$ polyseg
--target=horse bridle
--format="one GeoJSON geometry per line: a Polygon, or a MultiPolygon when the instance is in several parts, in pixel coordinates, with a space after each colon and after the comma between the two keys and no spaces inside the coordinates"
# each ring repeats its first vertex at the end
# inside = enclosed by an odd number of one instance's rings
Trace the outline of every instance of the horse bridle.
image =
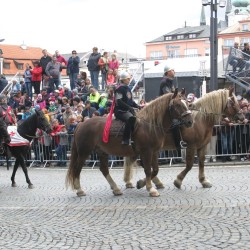
{"type": "MultiPolygon", "coordinates": [[[[33,139],[38,139],[42,137],[43,136],[34,136],[26,134],[24,135],[33,139]]],[[[39,119],[40,121],[41,117],[37,115],[36,120],[37,124],[40,124],[39,119]]],[[[46,126],[46,128],[48,127],[50,126],[46,126]]],[[[47,131],[46,129],[45,132],[47,131]]],[[[41,127],[40,129],[42,129],[41,127]]]]}
{"type": "MultiPolygon", "coordinates": [[[[184,125],[184,122],[182,118],[192,113],[191,112],[189,109],[188,109],[181,114],[180,113],[180,118],[173,118],[172,111],[173,113],[174,106],[173,101],[174,103],[174,99],[173,98],[170,102],[169,107],[170,119],[171,117],[172,123],[171,128],[182,125],[183,123],[184,125]]],[[[181,102],[186,102],[183,100],[181,100],[181,102]]],[[[186,103],[185,104],[186,106],[186,103]]]]}
{"type": "Polygon", "coordinates": [[[231,117],[234,117],[238,114],[242,114],[242,109],[239,108],[238,110],[233,100],[229,97],[228,100],[227,104],[223,112],[226,116],[227,114],[231,117]],[[227,111],[226,110],[230,105],[236,112],[234,115],[227,111]]]}

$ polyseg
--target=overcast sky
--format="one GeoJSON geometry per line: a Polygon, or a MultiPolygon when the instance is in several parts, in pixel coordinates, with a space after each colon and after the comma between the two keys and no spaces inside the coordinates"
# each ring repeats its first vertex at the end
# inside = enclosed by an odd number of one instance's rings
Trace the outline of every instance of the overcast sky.
{"type": "MultiPolygon", "coordinates": [[[[5,39],[4,44],[11,44],[20,45],[24,42],[27,46],[31,46],[45,48],[51,53],[58,49],[62,53],[70,53],[74,48],[79,52],[91,51],[92,47],[96,46],[100,49],[111,51],[116,50],[120,52],[129,53],[139,57],[145,56],[145,48],[144,43],[154,39],[177,28],[183,27],[186,21],[188,26],[198,26],[200,21],[201,9],[201,0],[93,0],[1,0],[0,31],[0,37],[5,39]]],[[[210,10],[210,6],[205,8],[207,23],[209,26],[210,10]]],[[[225,8],[219,10],[218,13],[224,19],[225,8]]]]}

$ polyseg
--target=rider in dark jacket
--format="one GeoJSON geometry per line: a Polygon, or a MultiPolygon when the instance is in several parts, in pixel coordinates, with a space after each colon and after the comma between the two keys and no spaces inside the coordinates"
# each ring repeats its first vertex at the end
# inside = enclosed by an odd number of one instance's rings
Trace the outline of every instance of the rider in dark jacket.
{"type": "MultiPolygon", "coordinates": [[[[175,73],[174,69],[166,65],[164,68],[164,75],[161,81],[160,86],[159,96],[161,96],[168,93],[173,93],[175,90],[174,81],[175,73]]],[[[183,141],[182,140],[180,132],[179,125],[177,125],[172,128],[173,136],[174,134],[175,144],[177,149],[186,147],[186,143],[183,141]]]]}
{"type": "Polygon", "coordinates": [[[164,76],[161,81],[160,86],[159,96],[162,96],[163,94],[170,93],[174,93],[175,89],[174,82],[173,78],[174,80],[175,73],[174,69],[169,67],[170,66],[165,66],[164,69],[164,76]]]}
{"type": "Polygon", "coordinates": [[[125,129],[124,131],[122,144],[127,145],[131,145],[131,132],[133,131],[135,122],[136,121],[135,112],[134,108],[140,108],[134,101],[132,97],[132,93],[131,90],[128,85],[129,85],[130,81],[130,76],[128,72],[124,71],[120,73],[120,78],[121,84],[116,88],[115,93],[115,104],[114,113],[116,118],[124,122],[125,122],[125,129]]]}

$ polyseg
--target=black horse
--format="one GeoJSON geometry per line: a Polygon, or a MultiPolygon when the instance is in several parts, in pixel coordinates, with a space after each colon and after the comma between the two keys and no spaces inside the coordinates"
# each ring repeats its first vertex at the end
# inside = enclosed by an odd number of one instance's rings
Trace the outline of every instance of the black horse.
{"type": "MultiPolygon", "coordinates": [[[[42,111],[38,111],[36,110],[34,114],[33,114],[28,118],[19,123],[17,127],[17,132],[24,138],[30,142],[31,142],[34,137],[35,139],[37,127],[43,130],[47,133],[51,133],[52,131],[51,127],[48,121],[44,115],[42,111]]],[[[14,146],[5,145],[5,149],[4,155],[6,156],[7,160],[7,168],[9,167],[9,163],[8,159],[11,155],[12,156],[16,158],[11,179],[12,183],[12,187],[16,187],[15,176],[17,170],[20,164],[25,175],[26,181],[28,184],[28,188],[33,188],[33,184],[31,182],[29,178],[26,164],[26,160],[28,153],[30,149],[30,145],[14,146]]]]}

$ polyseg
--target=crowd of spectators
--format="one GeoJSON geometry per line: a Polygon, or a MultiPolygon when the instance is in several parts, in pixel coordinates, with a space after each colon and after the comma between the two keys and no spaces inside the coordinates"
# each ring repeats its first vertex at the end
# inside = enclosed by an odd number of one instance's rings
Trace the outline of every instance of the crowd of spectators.
{"type": "MultiPolygon", "coordinates": [[[[79,58],[75,50],[72,51],[72,55],[68,61],[57,51],[51,56],[47,53],[47,49],[42,51],[43,55],[39,61],[34,62],[34,68],[27,64],[23,73],[23,79],[19,82],[13,79],[11,92],[9,93],[8,104],[12,109],[18,121],[26,119],[36,110],[42,110],[48,120],[52,126],[53,132],[49,135],[42,131],[38,130],[36,135],[44,137],[34,140],[33,147],[34,147],[35,159],[41,159],[41,154],[43,157],[43,161],[48,161],[52,160],[53,156],[52,152],[54,152],[57,159],[57,165],[66,166],[67,152],[69,151],[72,140],[74,131],[79,123],[96,116],[104,116],[108,115],[113,99],[114,89],[119,80],[119,63],[114,52],[109,60],[108,52],[104,52],[102,56],[94,46],[93,52],[90,56],[87,66],[89,71],[90,79],[86,71],[80,71],[79,66],[79,58]],[[61,72],[65,68],[70,80],[70,84],[62,84],[61,77],[61,72]],[[99,75],[101,75],[101,80],[99,83],[99,75]]],[[[0,87],[2,91],[7,86],[8,82],[4,76],[0,76],[3,82],[0,87]]]]}

